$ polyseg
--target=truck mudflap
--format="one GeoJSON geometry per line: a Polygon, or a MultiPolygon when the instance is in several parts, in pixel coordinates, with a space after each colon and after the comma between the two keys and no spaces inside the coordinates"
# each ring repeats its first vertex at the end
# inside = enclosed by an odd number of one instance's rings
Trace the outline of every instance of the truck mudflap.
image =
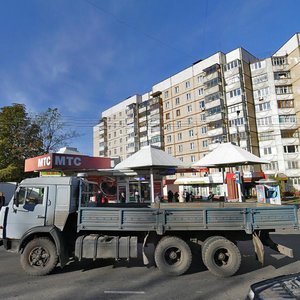
{"type": "Polygon", "coordinates": [[[123,237],[115,236],[105,236],[97,234],[91,234],[89,235],[83,235],[78,237],[76,241],[75,248],[75,256],[80,260],[83,258],[91,258],[95,260],[99,258],[115,258],[116,260],[123,259],[137,258],[137,236],[127,236],[123,237]]]}
{"type": "Polygon", "coordinates": [[[252,239],[254,246],[255,251],[257,260],[263,265],[264,265],[264,256],[265,252],[264,250],[264,246],[268,246],[270,248],[275,251],[291,258],[295,257],[294,256],[293,253],[293,249],[287,247],[283,245],[275,243],[271,238],[269,234],[269,232],[264,231],[260,231],[258,232],[254,232],[252,235],[252,239]]]}

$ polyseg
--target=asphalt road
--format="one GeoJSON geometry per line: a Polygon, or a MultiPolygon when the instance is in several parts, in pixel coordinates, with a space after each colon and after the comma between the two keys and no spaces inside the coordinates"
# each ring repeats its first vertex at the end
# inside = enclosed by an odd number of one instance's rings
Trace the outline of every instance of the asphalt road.
{"type": "Polygon", "coordinates": [[[191,268],[187,274],[179,277],[167,277],[154,267],[144,267],[141,260],[132,260],[128,266],[124,261],[116,263],[112,260],[98,261],[73,262],[62,270],[58,266],[53,274],[42,277],[30,277],[23,272],[19,263],[19,255],[7,252],[0,246],[0,286],[1,290],[0,299],[80,299],[186,299],[220,299],[224,300],[245,299],[251,283],[276,276],[299,272],[300,268],[300,234],[292,232],[275,233],[272,239],[294,249],[295,259],[287,258],[270,250],[266,251],[265,267],[261,267],[255,259],[253,247],[251,242],[244,242],[238,243],[242,253],[242,265],[237,275],[229,278],[222,279],[214,277],[202,264],[200,257],[196,257],[191,268]]]}

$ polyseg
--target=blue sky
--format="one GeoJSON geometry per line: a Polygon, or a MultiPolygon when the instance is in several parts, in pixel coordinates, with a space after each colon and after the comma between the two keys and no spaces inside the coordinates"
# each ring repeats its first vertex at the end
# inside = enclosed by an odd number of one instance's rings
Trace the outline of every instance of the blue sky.
{"type": "Polygon", "coordinates": [[[32,114],[44,111],[49,107],[59,109],[68,127],[79,132],[83,136],[70,142],[70,146],[76,147],[83,153],[92,155],[92,127],[99,121],[100,112],[135,94],[142,94],[150,90],[151,86],[188,67],[195,61],[205,58],[218,51],[227,52],[238,47],[243,47],[261,59],[270,56],[296,32],[300,31],[299,13],[300,9],[300,1],[254,0],[250,1],[224,0],[99,0],[0,0],[0,107],[14,103],[23,103],[32,114]]]}

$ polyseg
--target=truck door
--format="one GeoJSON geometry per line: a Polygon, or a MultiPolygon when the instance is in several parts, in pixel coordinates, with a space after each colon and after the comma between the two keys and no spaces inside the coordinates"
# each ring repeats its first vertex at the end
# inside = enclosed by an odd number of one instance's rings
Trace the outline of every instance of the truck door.
{"type": "Polygon", "coordinates": [[[21,186],[16,194],[16,201],[10,203],[11,205],[7,218],[6,235],[7,238],[16,239],[20,239],[25,232],[29,229],[38,226],[44,226],[45,224],[47,208],[48,200],[48,186],[21,186]]]}

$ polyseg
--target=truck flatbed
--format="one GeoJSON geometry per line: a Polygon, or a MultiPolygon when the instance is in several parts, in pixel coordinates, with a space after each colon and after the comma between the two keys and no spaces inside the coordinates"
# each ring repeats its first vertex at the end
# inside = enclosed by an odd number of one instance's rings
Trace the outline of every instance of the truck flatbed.
{"type": "Polygon", "coordinates": [[[100,207],[79,207],[78,231],[82,230],[129,231],[155,231],[159,234],[163,234],[168,231],[182,231],[227,230],[243,230],[250,235],[256,230],[268,229],[266,230],[287,229],[299,229],[298,220],[297,207],[288,205],[281,206],[268,204],[252,203],[240,203],[218,202],[208,203],[198,202],[196,203],[171,203],[149,204],[105,204],[100,207]]]}

